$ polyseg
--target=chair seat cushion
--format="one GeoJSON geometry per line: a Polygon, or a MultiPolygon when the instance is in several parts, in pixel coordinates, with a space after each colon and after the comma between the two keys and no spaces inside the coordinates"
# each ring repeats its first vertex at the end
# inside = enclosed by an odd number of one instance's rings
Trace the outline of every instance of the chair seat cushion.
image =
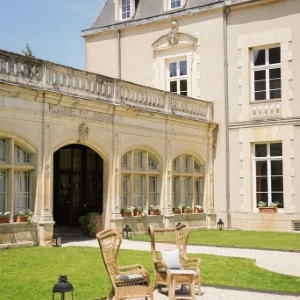
{"type": "Polygon", "coordinates": [[[162,260],[165,262],[169,269],[181,269],[180,258],[180,256],[179,249],[177,249],[173,250],[161,251],[162,260]]]}
{"type": "Polygon", "coordinates": [[[142,285],[148,285],[148,283],[146,279],[140,274],[129,274],[127,275],[117,275],[116,278],[116,285],[119,287],[125,286],[142,285]]]}

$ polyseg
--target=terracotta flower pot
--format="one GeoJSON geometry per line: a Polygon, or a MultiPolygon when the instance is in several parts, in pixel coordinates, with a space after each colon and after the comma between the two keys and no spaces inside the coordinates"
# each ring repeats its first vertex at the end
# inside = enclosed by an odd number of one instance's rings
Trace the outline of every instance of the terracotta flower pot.
{"type": "Polygon", "coordinates": [[[181,214],[181,210],[173,210],[173,213],[176,214],[181,214]]]}
{"type": "Polygon", "coordinates": [[[14,221],[19,222],[27,222],[27,218],[29,217],[25,216],[21,216],[17,215],[16,218],[16,220],[14,221]]]}
{"type": "Polygon", "coordinates": [[[187,213],[193,213],[193,209],[184,209],[184,211],[182,212],[187,213]]]}
{"type": "Polygon", "coordinates": [[[204,211],[204,209],[199,209],[195,208],[194,211],[196,213],[203,213],[204,211]]]}
{"type": "Polygon", "coordinates": [[[161,214],[159,210],[150,210],[149,213],[149,215],[160,215],[161,214]]]}
{"type": "Polygon", "coordinates": [[[138,210],[134,210],[134,216],[141,216],[142,212],[143,211],[138,210]]]}
{"type": "Polygon", "coordinates": [[[9,223],[9,218],[5,217],[0,217],[0,224],[9,223]]]}
{"type": "Polygon", "coordinates": [[[122,214],[123,217],[131,217],[132,216],[132,212],[127,212],[123,211],[122,214]]]}

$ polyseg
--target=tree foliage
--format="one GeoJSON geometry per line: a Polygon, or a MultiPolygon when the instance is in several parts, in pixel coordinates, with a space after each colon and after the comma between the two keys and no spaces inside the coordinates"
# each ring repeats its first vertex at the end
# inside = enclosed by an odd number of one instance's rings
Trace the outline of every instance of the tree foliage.
{"type": "Polygon", "coordinates": [[[32,52],[31,48],[27,42],[26,47],[26,51],[22,50],[22,52],[25,56],[33,58],[35,58],[35,57],[32,52]]]}

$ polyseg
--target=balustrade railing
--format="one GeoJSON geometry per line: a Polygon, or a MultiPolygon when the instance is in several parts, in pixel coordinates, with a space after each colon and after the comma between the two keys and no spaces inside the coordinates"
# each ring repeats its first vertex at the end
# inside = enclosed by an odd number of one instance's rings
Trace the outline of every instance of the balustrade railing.
{"type": "Polygon", "coordinates": [[[89,100],[109,102],[118,105],[123,105],[143,110],[147,110],[176,115],[184,117],[207,121],[212,121],[212,117],[213,103],[194,99],[143,86],[120,80],[56,64],[50,62],[0,50],[0,81],[20,85],[51,91],[83,98],[89,100]]]}
{"type": "Polygon", "coordinates": [[[266,101],[254,103],[250,104],[250,118],[253,119],[264,119],[277,118],[281,117],[281,100],[269,100],[271,101],[266,101]]]}

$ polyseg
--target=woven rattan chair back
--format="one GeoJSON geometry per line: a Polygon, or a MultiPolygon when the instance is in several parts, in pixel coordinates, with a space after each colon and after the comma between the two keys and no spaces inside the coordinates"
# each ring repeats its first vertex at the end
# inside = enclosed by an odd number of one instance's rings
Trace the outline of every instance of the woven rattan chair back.
{"type": "Polygon", "coordinates": [[[117,256],[122,240],[122,235],[118,231],[111,229],[107,229],[96,234],[96,235],[100,248],[101,255],[112,285],[112,289],[108,298],[106,299],[115,299],[113,300],[129,298],[145,298],[153,299],[153,287],[150,282],[150,277],[149,273],[142,265],[138,264],[123,266],[119,267],[117,263],[117,256]]]}

